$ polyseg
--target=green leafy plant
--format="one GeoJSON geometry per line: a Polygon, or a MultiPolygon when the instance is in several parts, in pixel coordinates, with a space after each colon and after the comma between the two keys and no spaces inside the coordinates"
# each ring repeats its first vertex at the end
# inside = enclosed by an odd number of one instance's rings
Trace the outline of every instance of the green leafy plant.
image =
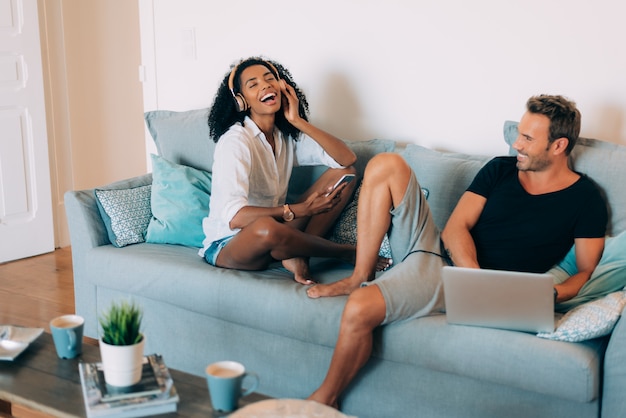
{"type": "Polygon", "coordinates": [[[107,344],[120,346],[136,344],[142,340],[143,336],[140,331],[140,328],[143,314],[141,309],[134,303],[123,301],[118,304],[113,302],[108,311],[104,312],[99,319],[100,324],[103,330],[102,340],[107,344]]]}

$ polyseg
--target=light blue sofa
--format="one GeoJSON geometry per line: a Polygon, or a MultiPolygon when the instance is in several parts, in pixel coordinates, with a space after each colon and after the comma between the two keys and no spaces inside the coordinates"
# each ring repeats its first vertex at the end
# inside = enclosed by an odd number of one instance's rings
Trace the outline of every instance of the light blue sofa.
{"type": "MultiPolygon", "coordinates": [[[[85,317],[85,335],[98,339],[97,314],[114,300],[133,298],[145,309],[143,329],[147,337],[146,352],[160,352],[171,367],[202,376],[207,363],[226,359],[240,361],[262,378],[258,391],[275,398],[305,398],[322,382],[332,354],[345,297],[309,300],[304,287],[292,281],[289,274],[278,265],[266,271],[248,272],[214,268],[197,256],[197,248],[167,244],[139,243],[119,248],[112,246],[92,189],[65,193],[65,201],[71,236],[77,313],[85,317]]],[[[574,343],[543,339],[532,334],[491,329],[448,325],[444,314],[388,325],[376,331],[374,355],[341,399],[344,413],[364,418],[399,417],[599,417],[614,418],[626,416],[626,324],[619,320],[610,336],[574,343]]],[[[441,227],[463,191],[488,157],[438,152],[410,144],[400,151],[413,167],[423,186],[430,191],[428,200],[441,227]]],[[[173,162],[210,170],[212,146],[206,135],[205,110],[178,113],[162,111],[150,112],[145,116],[161,155],[173,162]]],[[[626,230],[626,147],[592,140],[583,140],[573,157],[576,169],[587,173],[604,189],[611,207],[611,235],[626,230]]],[[[352,267],[333,260],[313,260],[313,275],[325,283],[347,276],[352,267]]],[[[377,140],[350,143],[358,156],[357,170],[361,173],[368,159],[374,154],[395,149],[393,141],[377,140]]],[[[302,168],[297,169],[293,189],[300,190],[319,172],[319,168],[302,168]]],[[[126,189],[152,183],[150,174],[109,185],[105,189],[126,189]]],[[[515,124],[505,124],[505,136],[511,141],[515,124]]]]}

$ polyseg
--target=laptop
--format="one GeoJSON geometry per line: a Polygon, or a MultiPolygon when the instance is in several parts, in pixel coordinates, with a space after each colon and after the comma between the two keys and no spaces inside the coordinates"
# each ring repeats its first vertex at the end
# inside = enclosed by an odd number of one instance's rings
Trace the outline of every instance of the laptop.
{"type": "Polygon", "coordinates": [[[477,326],[529,332],[553,332],[555,327],[554,308],[553,277],[548,274],[541,274],[444,266],[442,273],[447,321],[452,324],[477,326]]]}

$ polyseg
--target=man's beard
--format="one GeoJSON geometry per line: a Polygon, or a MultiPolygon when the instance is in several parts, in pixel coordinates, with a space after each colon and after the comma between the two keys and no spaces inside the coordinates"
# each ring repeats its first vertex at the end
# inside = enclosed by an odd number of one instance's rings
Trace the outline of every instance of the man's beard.
{"type": "Polygon", "coordinates": [[[547,168],[552,164],[551,160],[544,155],[540,156],[532,157],[525,155],[526,158],[522,161],[517,161],[516,165],[519,171],[530,171],[532,172],[543,171],[547,168]]]}

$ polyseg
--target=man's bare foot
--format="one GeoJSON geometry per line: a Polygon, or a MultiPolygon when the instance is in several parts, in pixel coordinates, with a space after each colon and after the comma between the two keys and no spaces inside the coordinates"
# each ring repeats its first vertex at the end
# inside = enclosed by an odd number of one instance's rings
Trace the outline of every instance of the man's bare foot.
{"type": "Polygon", "coordinates": [[[337,296],[348,295],[355,290],[364,282],[370,280],[368,279],[364,280],[356,276],[351,276],[333,283],[325,284],[317,284],[308,289],[307,290],[307,295],[311,298],[316,299],[314,298],[337,296]]]}
{"type": "Polygon", "coordinates": [[[311,285],[316,283],[310,276],[309,266],[307,260],[303,258],[294,258],[290,259],[282,260],[282,264],[286,269],[294,274],[294,280],[299,283],[305,285],[311,285]]]}
{"type": "Polygon", "coordinates": [[[308,400],[320,403],[320,404],[327,405],[338,410],[340,409],[339,404],[337,401],[328,402],[323,399],[317,395],[317,392],[315,392],[306,399],[308,400]]]}

